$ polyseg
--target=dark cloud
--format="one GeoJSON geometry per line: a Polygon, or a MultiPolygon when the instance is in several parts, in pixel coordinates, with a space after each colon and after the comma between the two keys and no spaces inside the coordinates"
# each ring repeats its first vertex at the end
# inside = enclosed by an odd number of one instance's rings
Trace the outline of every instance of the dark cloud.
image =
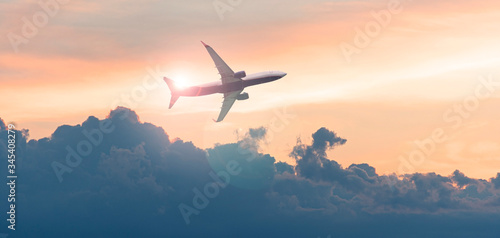
{"type": "Polygon", "coordinates": [[[336,133],[327,129],[323,127],[324,128],[321,128],[312,135],[313,139],[313,144],[312,146],[315,150],[320,151],[324,151],[328,148],[332,148],[336,146],[345,144],[347,140],[339,137],[337,137],[336,133]]]}
{"type": "Polygon", "coordinates": [[[346,140],[337,136],[336,133],[325,128],[321,128],[312,135],[313,139],[312,145],[306,145],[299,142],[295,147],[291,154],[291,156],[295,158],[297,162],[296,170],[299,176],[314,180],[320,180],[334,182],[344,186],[354,186],[359,188],[362,186],[363,180],[352,171],[343,169],[342,166],[335,161],[326,158],[326,150],[335,148],[336,146],[345,144],[346,140]]]}
{"type": "Polygon", "coordinates": [[[255,128],[250,128],[248,133],[249,137],[253,139],[260,140],[264,138],[267,132],[266,128],[262,127],[254,129],[255,128]]]}
{"type": "Polygon", "coordinates": [[[276,173],[275,160],[273,157],[267,154],[262,154],[258,153],[260,142],[265,138],[267,131],[264,127],[255,129],[251,129],[236,143],[232,143],[223,145],[219,145],[207,150],[208,157],[207,158],[212,168],[217,172],[227,170],[227,166],[236,165],[242,170],[236,175],[231,176],[231,184],[237,187],[248,189],[259,189],[270,186],[276,173]]]}
{"type": "Polygon", "coordinates": [[[5,123],[1,117],[0,120],[0,131],[5,130],[6,130],[6,126],[5,123]]]}
{"type": "Polygon", "coordinates": [[[467,185],[476,183],[476,180],[469,178],[463,173],[458,170],[455,170],[452,175],[452,179],[458,186],[462,188],[466,186],[467,185]]]}
{"type": "Polygon", "coordinates": [[[286,172],[286,173],[293,174],[295,173],[294,168],[293,166],[283,162],[277,162],[276,164],[275,162],[276,171],[278,174],[282,174],[286,172]]]}
{"type": "MultiPolygon", "coordinates": [[[[353,164],[345,168],[327,156],[327,151],[347,142],[332,131],[322,128],[315,132],[311,144],[298,142],[291,154],[297,161],[295,166],[278,161],[270,155],[259,152],[259,145],[265,142],[266,128],[249,129],[237,142],[219,145],[203,150],[188,142],[179,139],[172,141],[162,128],[141,121],[135,112],[125,108],[116,108],[103,120],[91,116],[80,125],[62,125],[48,138],[26,141],[27,137],[20,132],[17,165],[19,173],[17,200],[18,229],[8,237],[264,237],[378,237],[495,237],[500,231],[496,221],[500,218],[499,176],[488,181],[469,178],[457,170],[450,177],[434,174],[409,174],[399,178],[394,175],[379,175],[369,164],[353,164]],[[60,182],[55,168],[63,169],[60,182]]],[[[6,131],[0,131],[0,152],[5,154],[6,131]]],[[[7,197],[6,190],[1,190],[0,196],[7,197]]],[[[6,199],[2,199],[1,206],[7,207],[6,199]]]]}
{"type": "Polygon", "coordinates": [[[491,179],[491,182],[494,184],[495,188],[500,189],[500,172],[499,174],[498,172],[496,177],[491,179]]]}

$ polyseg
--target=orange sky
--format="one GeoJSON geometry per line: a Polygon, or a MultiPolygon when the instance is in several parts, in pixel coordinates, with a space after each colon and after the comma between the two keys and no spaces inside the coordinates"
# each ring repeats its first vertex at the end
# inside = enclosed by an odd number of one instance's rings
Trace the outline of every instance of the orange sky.
{"type": "Polygon", "coordinates": [[[347,59],[342,52],[342,43],[355,46],[355,31],[375,22],[371,12],[388,12],[388,1],[261,1],[243,1],[220,19],[210,1],[187,1],[172,3],[161,1],[108,1],[102,3],[74,0],[60,7],[27,43],[19,45],[17,54],[9,41],[9,33],[22,35],[23,17],[30,19],[43,9],[34,1],[0,2],[0,34],[5,36],[0,41],[0,93],[4,100],[0,101],[1,117],[30,130],[31,138],[48,137],[60,124],[79,124],[92,114],[102,118],[117,105],[127,106],[136,111],[141,119],[163,127],[169,135],[191,141],[201,148],[236,140],[235,131],[270,125],[284,108],[295,116],[283,130],[272,132],[272,137],[262,150],[273,155],[279,160],[294,163],[287,156],[299,136],[306,142],[314,131],[323,126],[335,131],[349,142],[332,153],[332,157],[345,166],[354,163],[369,163],[381,173],[397,173],[403,163],[398,157],[406,158],[416,148],[413,141],[425,139],[440,127],[450,139],[436,145],[435,151],[421,163],[413,163],[410,172],[436,172],[448,175],[457,168],[471,177],[488,178],[495,176],[500,164],[500,143],[497,124],[500,89],[497,84],[489,97],[478,100],[478,105],[457,129],[442,115],[473,95],[482,77],[500,81],[499,65],[500,61],[500,3],[496,1],[399,1],[400,12],[392,15],[389,23],[373,33],[368,44],[347,59]],[[288,76],[270,84],[249,88],[250,100],[237,102],[223,123],[213,124],[222,100],[220,94],[201,98],[181,98],[172,110],[168,110],[169,92],[165,84],[155,84],[159,74],[192,84],[216,81],[218,75],[210,58],[198,40],[203,40],[214,48],[235,71],[242,70],[251,73],[267,70],[287,71],[288,76]],[[123,100],[146,84],[154,85],[130,104],[123,100]],[[149,68],[160,72],[155,74],[148,73],[149,68]]]}

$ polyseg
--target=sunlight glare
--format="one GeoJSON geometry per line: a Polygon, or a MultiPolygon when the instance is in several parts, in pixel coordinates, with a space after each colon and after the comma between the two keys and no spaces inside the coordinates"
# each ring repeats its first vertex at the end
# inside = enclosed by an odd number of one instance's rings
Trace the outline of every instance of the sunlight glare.
{"type": "Polygon", "coordinates": [[[172,79],[174,80],[175,84],[177,87],[182,89],[186,88],[190,86],[190,82],[189,77],[185,74],[176,74],[172,79]]]}

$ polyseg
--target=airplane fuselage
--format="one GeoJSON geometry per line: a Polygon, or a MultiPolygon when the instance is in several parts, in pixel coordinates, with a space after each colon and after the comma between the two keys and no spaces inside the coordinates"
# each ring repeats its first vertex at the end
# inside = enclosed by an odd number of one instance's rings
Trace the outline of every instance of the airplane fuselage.
{"type": "Polygon", "coordinates": [[[245,77],[241,78],[241,81],[233,82],[224,84],[220,81],[189,87],[182,89],[177,90],[177,96],[186,96],[191,97],[208,95],[218,93],[227,93],[242,90],[247,87],[260,84],[271,82],[279,79],[285,76],[286,73],[279,71],[267,71],[265,72],[257,73],[248,75],[245,77]]]}

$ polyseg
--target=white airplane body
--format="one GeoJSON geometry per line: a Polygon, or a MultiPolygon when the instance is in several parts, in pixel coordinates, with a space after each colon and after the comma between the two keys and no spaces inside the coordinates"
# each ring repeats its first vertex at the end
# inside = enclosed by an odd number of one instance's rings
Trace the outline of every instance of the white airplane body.
{"type": "Polygon", "coordinates": [[[234,72],[210,46],[202,42],[212,58],[221,76],[221,80],[219,81],[209,83],[185,88],[180,88],[176,86],[174,81],[168,78],[164,77],[164,79],[172,93],[169,108],[170,110],[180,96],[185,96],[192,97],[208,95],[218,93],[224,93],[224,99],[220,114],[216,122],[222,121],[225,117],[236,100],[245,100],[249,98],[248,93],[242,93],[244,88],[277,80],[287,75],[286,73],[279,71],[269,71],[246,75],[245,71],[234,72]]]}

